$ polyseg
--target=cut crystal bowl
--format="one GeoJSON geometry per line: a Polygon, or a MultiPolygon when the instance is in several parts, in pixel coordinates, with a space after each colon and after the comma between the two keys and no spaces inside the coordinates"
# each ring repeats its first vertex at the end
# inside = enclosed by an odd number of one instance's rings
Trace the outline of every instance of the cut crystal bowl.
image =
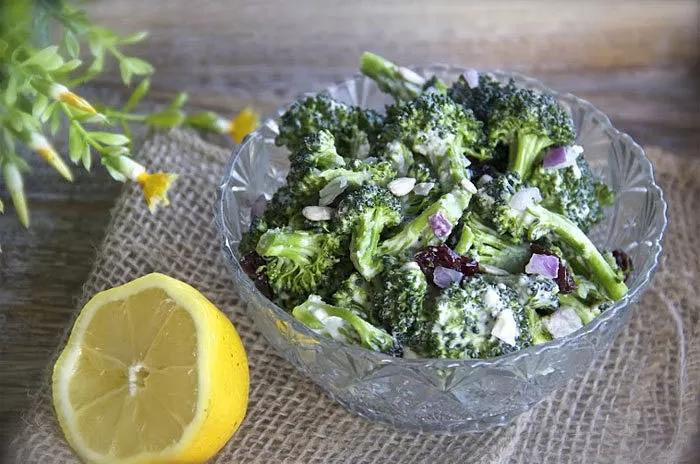
{"type": "MultiPolygon", "coordinates": [[[[241,268],[237,245],[250,223],[251,209],[261,195],[268,199],[284,183],[289,164],[287,148],[275,146],[277,118],[270,119],[235,149],[220,187],[217,217],[223,251],[235,285],[257,327],[282,356],[349,410],[370,419],[384,421],[402,429],[453,434],[480,431],[505,424],[540,401],[575,375],[584,372],[594,359],[607,350],[628,320],[633,304],[647,287],[658,264],[666,221],[666,207],[661,190],[654,181],[652,166],[641,147],[627,135],[616,130],[605,115],[588,102],[569,94],[557,93],[534,79],[511,72],[494,71],[487,74],[503,82],[513,79],[518,86],[553,95],[572,115],[577,131],[576,143],[584,147],[584,155],[594,170],[617,194],[615,204],[608,209],[605,220],[589,233],[595,244],[602,249],[622,249],[633,259],[634,270],[628,281],[629,293],[592,322],[566,337],[493,359],[413,359],[397,358],[331,340],[316,334],[264,296],[241,268]]],[[[333,98],[349,104],[382,111],[393,99],[380,91],[372,80],[361,74],[326,89],[333,98]]],[[[425,77],[436,75],[449,84],[471,69],[445,65],[434,65],[414,70],[425,77]]],[[[280,108],[277,117],[287,109],[280,108]]]]}

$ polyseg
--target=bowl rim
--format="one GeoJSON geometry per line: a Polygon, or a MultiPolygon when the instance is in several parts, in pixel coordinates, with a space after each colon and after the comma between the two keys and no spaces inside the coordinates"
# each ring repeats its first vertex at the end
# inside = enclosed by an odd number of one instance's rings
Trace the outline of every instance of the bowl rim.
{"type": "MultiPolygon", "coordinates": [[[[238,278],[237,284],[244,284],[256,298],[264,300],[279,320],[284,321],[287,328],[312,339],[318,344],[339,348],[356,356],[373,358],[378,363],[403,365],[408,368],[429,367],[440,369],[494,367],[516,363],[521,358],[537,355],[542,352],[561,349],[575,340],[592,336],[602,324],[615,317],[621,317],[624,309],[634,304],[650,284],[659,265],[663,241],[668,221],[667,212],[668,208],[662,190],[655,180],[653,165],[640,145],[631,136],[614,128],[608,116],[588,101],[568,92],[558,92],[536,79],[518,72],[499,69],[481,71],[474,68],[442,63],[435,63],[425,66],[408,66],[408,68],[427,76],[443,72],[463,73],[476,71],[480,76],[485,74],[502,79],[514,79],[516,86],[525,86],[553,96],[559,101],[572,101],[597,118],[600,124],[604,126],[611,143],[617,142],[627,146],[640,163],[649,181],[647,188],[652,195],[659,199],[661,223],[658,234],[651,239],[650,253],[653,261],[637,286],[632,288],[619,300],[589,323],[568,335],[540,345],[535,345],[497,357],[481,359],[423,358],[401,358],[370,350],[358,345],[343,343],[317,334],[262,294],[241,268],[237,250],[230,246],[229,236],[230,232],[227,224],[224,198],[234,165],[253,140],[263,137],[263,131],[266,126],[275,126],[277,120],[296,99],[335,89],[366,76],[359,72],[316,91],[301,92],[297,97],[278,108],[271,117],[267,117],[259,128],[247,135],[241,143],[233,149],[233,153],[225,167],[223,180],[217,190],[215,218],[222,249],[228,267],[233,266],[234,279],[238,278]]],[[[245,304],[249,304],[246,297],[242,295],[245,304]]]]}

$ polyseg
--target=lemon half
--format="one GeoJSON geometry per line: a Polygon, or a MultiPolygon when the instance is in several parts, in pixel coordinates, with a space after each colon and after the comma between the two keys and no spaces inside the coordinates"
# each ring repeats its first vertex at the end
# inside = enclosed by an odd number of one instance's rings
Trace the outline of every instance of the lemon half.
{"type": "Polygon", "coordinates": [[[249,385],[247,357],[240,339],[229,319],[200,293],[189,285],[164,275],[154,273],[96,295],[83,308],[73,328],[66,346],[55,364],[53,374],[53,402],[60,425],[70,445],[84,461],[98,463],[197,463],[205,461],[218,452],[240,425],[247,409],[249,385]]]}

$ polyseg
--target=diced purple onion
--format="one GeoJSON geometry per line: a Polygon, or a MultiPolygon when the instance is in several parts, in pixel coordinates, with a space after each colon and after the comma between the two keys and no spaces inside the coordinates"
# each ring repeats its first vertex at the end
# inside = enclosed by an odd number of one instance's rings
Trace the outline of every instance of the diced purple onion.
{"type": "Polygon", "coordinates": [[[563,168],[576,165],[576,160],[583,151],[583,147],[576,145],[571,146],[557,147],[550,150],[545,156],[543,160],[543,168],[563,168]]]}
{"type": "Polygon", "coordinates": [[[267,201],[264,194],[262,194],[256,198],[251,207],[251,214],[252,218],[258,218],[263,216],[267,205],[267,201]]]}
{"type": "Polygon", "coordinates": [[[545,156],[543,160],[543,167],[548,168],[556,167],[565,163],[567,158],[566,155],[566,151],[565,147],[557,147],[550,150],[545,156]]]}
{"type": "Polygon", "coordinates": [[[433,275],[433,281],[435,285],[441,288],[445,288],[449,287],[452,283],[459,282],[463,279],[464,275],[460,272],[456,270],[439,266],[434,269],[433,275]]]}
{"type": "Polygon", "coordinates": [[[525,272],[529,274],[537,274],[554,279],[558,278],[559,268],[559,257],[552,255],[540,254],[534,253],[525,267],[525,272]]]}
{"type": "Polygon", "coordinates": [[[467,83],[471,89],[475,88],[479,86],[479,75],[477,71],[475,70],[468,70],[463,74],[467,82],[467,83]]]}
{"type": "Polygon", "coordinates": [[[441,238],[447,237],[451,233],[452,229],[452,225],[442,212],[438,212],[429,217],[429,222],[432,229],[436,237],[441,238]]]}

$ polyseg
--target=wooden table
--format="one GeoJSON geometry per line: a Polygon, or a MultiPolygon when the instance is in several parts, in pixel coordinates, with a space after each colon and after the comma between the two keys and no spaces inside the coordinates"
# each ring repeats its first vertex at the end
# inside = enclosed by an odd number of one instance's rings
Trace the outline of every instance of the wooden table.
{"type": "MultiPolygon", "coordinates": [[[[125,33],[143,29],[153,32],[149,42],[134,47],[133,54],[148,58],[157,68],[151,103],[163,102],[179,88],[190,92],[192,105],[230,113],[250,103],[262,111],[270,111],[299,92],[318,88],[356,71],[359,54],[366,48],[403,63],[451,62],[487,69],[496,67],[514,69],[535,76],[556,89],[567,90],[591,101],[610,116],[614,124],[644,145],[656,145],[681,155],[696,156],[700,153],[699,8],[698,1],[593,1],[579,2],[471,1],[394,2],[368,1],[282,1],[252,2],[164,0],[101,1],[89,7],[94,20],[125,33]]],[[[74,306],[106,228],[110,208],[121,188],[97,167],[92,176],[81,172],[72,186],[65,183],[40,161],[32,158],[33,175],[27,179],[27,194],[32,214],[32,229],[26,232],[17,224],[12,207],[0,219],[0,444],[16,425],[17,414],[26,404],[28,391],[36,386],[74,306]]],[[[115,73],[87,89],[88,94],[120,99],[124,95],[115,73]]],[[[8,194],[0,189],[0,197],[8,205],[8,194]]]]}

